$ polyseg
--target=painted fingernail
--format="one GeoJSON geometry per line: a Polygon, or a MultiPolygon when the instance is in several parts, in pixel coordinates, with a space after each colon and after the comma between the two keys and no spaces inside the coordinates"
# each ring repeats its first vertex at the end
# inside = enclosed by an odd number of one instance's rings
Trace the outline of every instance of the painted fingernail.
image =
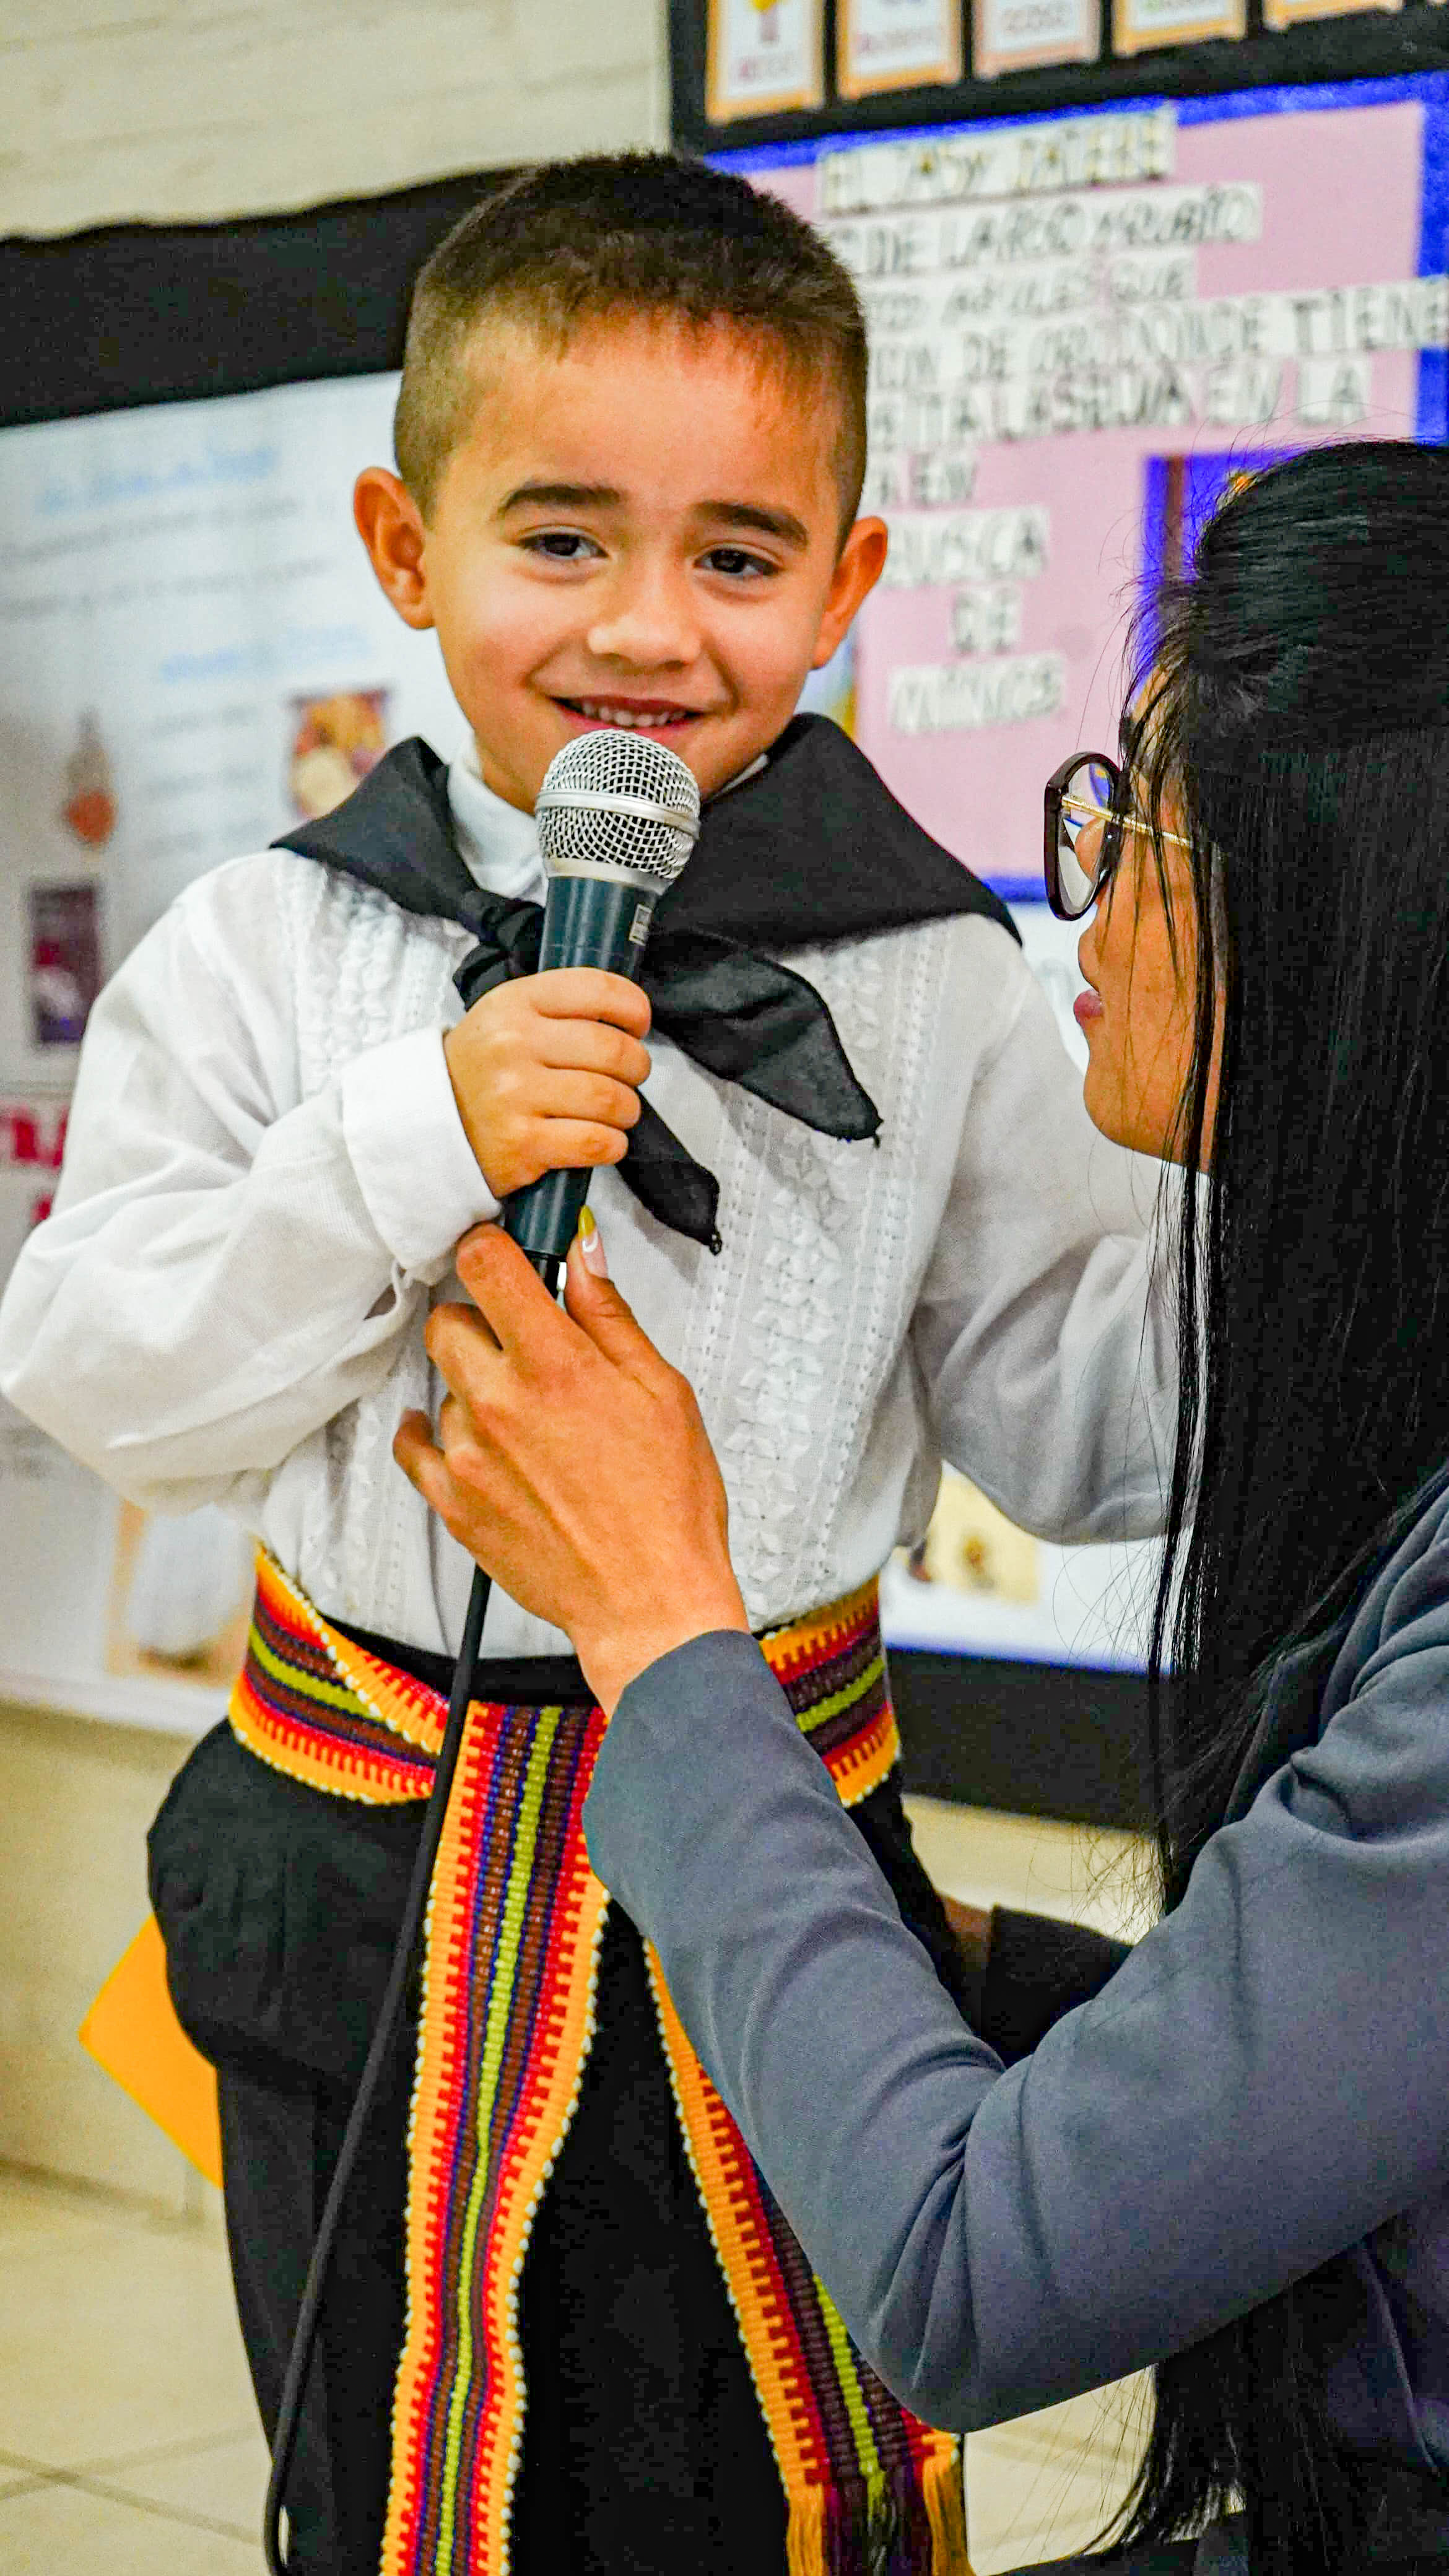
{"type": "Polygon", "coordinates": [[[594,1275],[607,1279],[610,1275],[603,1240],[589,1207],[585,1205],[581,1211],[578,1226],[578,1239],[581,1256],[585,1264],[594,1275]]]}

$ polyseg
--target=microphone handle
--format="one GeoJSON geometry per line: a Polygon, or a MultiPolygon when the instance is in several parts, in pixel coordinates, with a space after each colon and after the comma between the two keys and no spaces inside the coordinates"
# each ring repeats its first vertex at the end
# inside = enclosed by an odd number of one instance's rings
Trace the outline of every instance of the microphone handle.
{"type": "MultiPolygon", "coordinates": [[[[564,967],[594,967],[638,981],[654,908],[655,897],[629,880],[615,877],[559,875],[549,881],[538,971],[564,967]]],[[[562,1261],[567,1255],[592,1178],[591,1169],[554,1170],[509,1197],[503,1219],[505,1230],[535,1261],[562,1261]]]]}

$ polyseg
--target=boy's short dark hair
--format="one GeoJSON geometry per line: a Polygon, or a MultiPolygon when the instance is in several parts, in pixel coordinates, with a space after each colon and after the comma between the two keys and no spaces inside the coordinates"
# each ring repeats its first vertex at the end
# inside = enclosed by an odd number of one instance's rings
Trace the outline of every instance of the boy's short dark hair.
{"type": "Polygon", "coordinates": [[[700,326],[722,321],[759,338],[792,373],[834,384],[842,414],[836,457],[846,527],[856,515],[864,472],[867,349],[864,319],[851,279],[820,234],[776,197],[701,162],[662,152],[583,157],[529,168],[467,213],[426,261],[414,288],[394,434],[398,471],[422,511],[430,511],[447,457],[465,432],[475,398],[468,383],[467,344],[479,323],[492,315],[522,321],[562,348],[581,324],[621,315],[642,315],[700,326]]]}

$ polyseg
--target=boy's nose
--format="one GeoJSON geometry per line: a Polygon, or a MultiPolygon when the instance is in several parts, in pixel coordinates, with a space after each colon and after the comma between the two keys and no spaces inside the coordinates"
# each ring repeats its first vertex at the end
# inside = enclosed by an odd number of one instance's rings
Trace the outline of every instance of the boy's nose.
{"type": "Polygon", "coordinates": [[[701,650],[701,639],[688,596],[682,587],[661,578],[635,580],[617,590],[587,631],[586,642],[591,653],[601,660],[623,661],[640,670],[679,667],[694,662],[701,650]]]}

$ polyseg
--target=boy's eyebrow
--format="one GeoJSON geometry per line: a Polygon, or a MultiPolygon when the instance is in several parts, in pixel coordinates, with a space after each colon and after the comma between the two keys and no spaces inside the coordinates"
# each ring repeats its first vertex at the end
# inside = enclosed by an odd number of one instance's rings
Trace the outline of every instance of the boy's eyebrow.
{"type": "MultiPolygon", "coordinates": [[[[734,528],[759,532],[801,549],[809,548],[809,531],[800,519],[787,510],[724,500],[708,500],[696,505],[695,516],[704,520],[734,528]]],[[[520,506],[568,509],[623,506],[625,495],[616,487],[599,484],[555,482],[535,478],[510,490],[499,506],[500,518],[520,506]]]]}
{"type": "Polygon", "coordinates": [[[625,497],[617,488],[603,485],[547,481],[540,479],[525,482],[508,493],[498,508],[500,516],[524,505],[564,508],[620,505],[625,497]]]}
{"type": "Polygon", "coordinates": [[[702,502],[696,514],[701,518],[737,528],[757,531],[803,549],[808,548],[810,541],[809,531],[801,520],[789,511],[748,504],[720,500],[702,502]]]}

